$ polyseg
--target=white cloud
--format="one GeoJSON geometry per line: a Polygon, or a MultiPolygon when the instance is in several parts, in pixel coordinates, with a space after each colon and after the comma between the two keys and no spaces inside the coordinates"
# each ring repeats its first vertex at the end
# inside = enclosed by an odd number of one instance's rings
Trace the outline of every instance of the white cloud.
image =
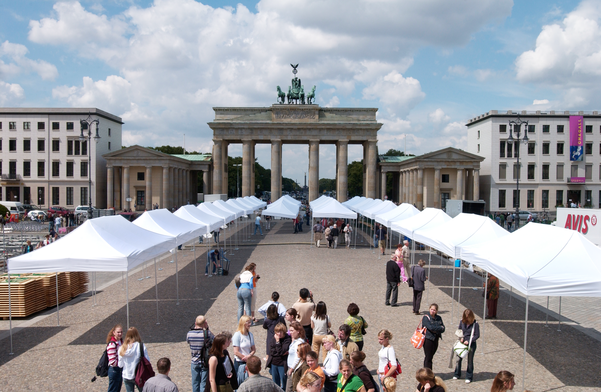
{"type": "Polygon", "coordinates": [[[456,65],[454,66],[450,66],[448,69],[449,74],[464,77],[468,76],[470,72],[467,68],[461,65],[456,65]]]}
{"type": "Polygon", "coordinates": [[[489,69],[478,69],[474,71],[474,75],[477,81],[482,82],[486,81],[488,79],[494,75],[494,71],[493,71],[489,69]]]}
{"type": "Polygon", "coordinates": [[[489,79],[496,73],[490,69],[477,69],[473,71],[466,67],[461,65],[456,65],[454,66],[450,66],[447,71],[451,75],[465,78],[473,76],[478,82],[483,82],[489,79]]]}
{"type": "Polygon", "coordinates": [[[430,122],[437,124],[445,123],[449,121],[450,121],[450,117],[444,113],[444,112],[441,108],[437,108],[434,112],[430,113],[428,117],[430,122]]]}
{"type": "Polygon", "coordinates": [[[53,89],[53,98],[63,100],[76,107],[100,107],[113,113],[117,113],[121,114],[131,108],[131,100],[130,95],[131,86],[129,82],[121,77],[112,75],[103,81],[94,81],[88,77],[84,77],[82,87],[73,87],[61,86],[53,89]]]}
{"type": "Polygon", "coordinates": [[[24,98],[24,90],[20,85],[16,84],[11,84],[4,82],[0,80],[0,106],[18,106],[14,104],[24,98]]]}
{"type": "Polygon", "coordinates": [[[549,104],[550,101],[548,99],[538,100],[535,99],[533,102],[533,105],[544,105],[549,104]]]}
{"type": "Polygon", "coordinates": [[[370,100],[377,99],[385,105],[391,109],[392,107],[397,115],[404,116],[408,114],[411,109],[425,98],[425,94],[421,89],[420,81],[411,77],[406,78],[396,71],[393,71],[383,77],[381,77],[363,90],[363,98],[370,100]]]}
{"type": "Polygon", "coordinates": [[[36,73],[44,80],[54,80],[58,75],[58,70],[54,65],[42,60],[33,60],[26,57],[28,50],[24,45],[12,43],[5,41],[0,46],[0,58],[7,58],[12,62],[6,63],[2,60],[0,60],[0,78],[6,79],[14,77],[20,74],[36,73]]]}
{"type": "Polygon", "coordinates": [[[339,97],[335,96],[331,98],[329,102],[324,105],[324,107],[337,107],[340,103],[339,97]]]}

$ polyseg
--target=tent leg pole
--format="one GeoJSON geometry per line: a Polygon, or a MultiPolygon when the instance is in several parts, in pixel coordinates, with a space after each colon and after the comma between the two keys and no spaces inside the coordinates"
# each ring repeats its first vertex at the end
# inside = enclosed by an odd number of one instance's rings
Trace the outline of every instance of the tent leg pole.
{"type": "Polygon", "coordinates": [[[174,254],[176,269],[176,301],[177,299],[176,305],[179,305],[179,291],[178,272],[178,267],[177,252],[177,248],[178,247],[174,248],[174,254]]]}
{"type": "Polygon", "coordinates": [[[128,272],[130,271],[126,271],[126,309],[127,325],[127,329],[129,329],[129,300],[128,281],[128,272]]]}
{"type": "Polygon", "coordinates": [[[197,266],[197,260],[195,250],[195,243],[193,246],[194,258],[195,276],[195,281],[196,287],[195,285],[195,290],[198,290],[198,283],[197,266]]]}
{"type": "Polygon", "coordinates": [[[313,218],[311,218],[311,229],[310,227],[311,232],[310,249],[314,248],[313,247],[314,239],[313,222],[313,218]]]}
{"type": "Polygon", "coordinates": [[[352,234],[351,232],[351,240],[354,235],[354,248],[356,251],[357,241],[357,235],[358,223],[356,218],[355,220],[355,230],[352,234]]]}
{"type": "Polygon", "coordinates": [[[513,288],[511,285],[510,292],[510,298],[508,307],[512,307],[512,303],[511,305],[512,302],[513,292],[513,288]]]}
{"type": "Polygon", "coordinates": [[[12,325],[12,316],[11,297],[10,276],[10,274],[7,274],[8,278],[8,283],[9,303],[9,320],[10,346],[10,350],[9,355],[14,355],[13,348],[12,325]]]}
{"type": "Polygon", "coordinates": [[[59,304],[59,296],[58,277],[58,271],[55,275],[56,291],[57,312],[57,326],[60,326],[59,304]]]}
{"type": "Polygon", "coordinates": [[[160,324],[159,319],[159,308],[158,289],[158,284],[157,271],[157,267],[156,258],[154,258],[155,276],[155,288],[156,300],[157,316],[157,320],[156,324],[158,325],[160,324]]]}
{"type": "Polygon", "coordinates": [[[483,351],[484,343],[484,331],[486,316],[486,305],[487,303],[486,294],[488,287],[487,288],[488,278],[488,271],[486,272],[486,276],[485,285],[484,283],[485,288],[484,292],[485,294],[483,300],[483,308],[482,329],[481,333],[482,339],[482,355],[484,355],[484,349],[483,351]]]}
{"type": "Polygon", "coordinates": [[[235,249],[236,251],[239,250],[239,245],[238,238],[239,240],[238,226],[238,222],[239,218],[238,217],[235,221],[236,230],[235,241],[235,249]]]}
{"type": "Polygon", "coordinates": [[[459,276],[458,297],[458,301],[457,299],[458,305],[461,305],[461,296],[462,278],[462,264],[461,260],[459,260],[460,264],[459,271],[460,271],[459,276]]]}
{"type": "Polygon", "coordinates": [[[525,390],[526,368],[526,363],[527,343],[528,321],[528,312],[529,300],[529,296],[526,296],[526,312],[525,321],[524,344],[523,365],[523,366],[522,389],[525,390]]]}
{"type": "Polygon", "coordinates": [[[549,296],[547,296],[546,314],[546,318],[545,327],[549,328],[548,327],[548,319],[549,313],[548,315],[549,309],[549,296]]]}
{"type": "Polygon", "coordinates": [[[561,304],[562,298],[560,295],[559,300],[559,313],[558,326],[558,330],[556,331],[561,331],[561,304]]]}
{"type": "MultiPolygon", "coordinates": [[[[428,264],[428,278],[426,283],[427,299],[427,304],[430,304],[429,299],[429,280],[431,268],[431,247],[428,248],[430,248],[428,264]]],[[[403,267],[404,269],[404,266],[403,267]]]]}
{"type": "Polygon", "coordinates": [[[454,320],[454,312],[455,302],[454,298],[455,280],[455,268],[454,261],[452,266],[453,270],[453,274],[452,278],[453,282],[452,283],[452,292],[451,299],[452,303],[451,320],[454,320]]]}

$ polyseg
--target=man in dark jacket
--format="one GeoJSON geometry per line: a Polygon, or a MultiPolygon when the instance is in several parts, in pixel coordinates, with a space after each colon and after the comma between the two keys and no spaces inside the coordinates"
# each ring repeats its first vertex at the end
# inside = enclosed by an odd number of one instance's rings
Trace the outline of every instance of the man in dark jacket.
{"type": "Polygon", "coordinates": [[[396,255],[391,255],[391,260],[388,261],[386,265],[386,276],[387,284],[385,305],[396,306],[400,306],[397,304],[398,294],[398,287],[400,284],[400,269],[396,261],[396,255]],[[392,292],[392,299],[389,298],[392,292]]]}
{"type": "Polygon", "coordinates": [[[425,265],[425,261],[419,260],[418,264],[413,266],[411,270],[412,274],[411,275],[413,279],[414,283],[413,290],[413,310],[414,314],[419,315],[419,310],[422,298],[422,294],[425,289],[425,282],[427,278],[425,271],[423,267],[425,265]]]}

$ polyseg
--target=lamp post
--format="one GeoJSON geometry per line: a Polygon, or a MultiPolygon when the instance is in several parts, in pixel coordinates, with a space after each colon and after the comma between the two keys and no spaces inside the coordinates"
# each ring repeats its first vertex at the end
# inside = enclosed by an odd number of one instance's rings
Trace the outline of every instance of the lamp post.
{"type": "Polygon", "coordinates": [[[519,147],[520,143],[528,144],[529,140],[527,136],[528,126],[528,121],[521,120],[518,115],[516,120],[509,121],[510,129],[510,134],[507,143],[513,143],[514,147],[514,152],[517,159],[516,188],[516,195],[517,201],[514,199],[516,214],[515,220],[516,224],[516,229],[518,229],[520,220],[519,213],[519,204],[520,200],[519,193],[519,183],[521,172],[520,164],[519,147]],[[521,136],[521,130],[523,124],[524,126],[523,138],[521,136]],[[513,134],[516,134],[514,139],[513,134]]]}
{"type": "Polygon", "coordinates": [[[236,197],[240,197],[239,192],[240,194],[239,187],[239,169],[242,164],[238,163],[239,164],[232,164],[233,166],[237,168],[236,187],[236,197]]]}
{"type": "Polygon", "coordinates": [[[81,131],[79,139],[83,142],[87,139],[88,143],[88,210],[88,219],[92,219],[92,197],[91,188],[92,184],[91,171],[92,164],[91,159],[91,150],[92,148],[91,143],[92,137],[97,143],[100,138],[99,133],[99,120],[93,118],[90,113],[87,118],[80,120],[80,129],[81,131]],[[93,137],[91,129],[93,124],[97,125],[96,126],[96,131],[93,137]],[[87,129],[87,134],[88,135],[84,134],[84,129],[87,129]]]}

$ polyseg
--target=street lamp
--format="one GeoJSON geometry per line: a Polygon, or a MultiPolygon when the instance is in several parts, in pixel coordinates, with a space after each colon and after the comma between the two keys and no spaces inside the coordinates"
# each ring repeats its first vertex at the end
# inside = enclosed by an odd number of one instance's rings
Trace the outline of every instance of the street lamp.
{"type": "Polygon", "coordinates": [[[239,168],[240,168],[242,164],[238,163],[239,164],[232,164],[233,166],[237,168],[236,188],[236,197],[240,197],[239,182],[239,168]]]}
{"type": "Polygon", "coordinates": [[[92,184],[91,171],[92,164],[91,157],[91,148],[92,150],[91,141],[92,137],[97,143],[100,138],[99,133],[99,120],[92,118],[91,114],[89,114],[87,119],[80,120],[80,129],[81,131],[79,139],[83,142],[87,139],[88,143],[88,199],[88,219],[92,219],[92,196],[91,188],[92,184]],[[95,136],[92,136],[91,128],[93,123],[96,125],[96,131],[95,136]],[[87,129],[87,134],[88,135],[84,134],[84,129],[87,129]]]}
{"type": "Polygon", "coordinates": [[[528,144],[529,140],[527,136],[528,128],[528,121],[524,121],[520,119],[518,114],[517,119],[509,121],[510,129],[510,134],[507,143],[514,143],[514,153],[517,158],[516,179],[516,193],[517,203],[514,198],[514,200],[516,211],[516,215],[515,219],[516,225],[516,229],[518,229],[520,220],[519,213],[519,204],[520,200],[519,195],[519,182],[521,173],[520,166],[519,147],[520,143],[528,144]],[[524,126],[524,131],[522,139],[521,137],[521,129],[523,124],[524,126]],[[515,138],[512,136],[515,132],[515,138]]]}

